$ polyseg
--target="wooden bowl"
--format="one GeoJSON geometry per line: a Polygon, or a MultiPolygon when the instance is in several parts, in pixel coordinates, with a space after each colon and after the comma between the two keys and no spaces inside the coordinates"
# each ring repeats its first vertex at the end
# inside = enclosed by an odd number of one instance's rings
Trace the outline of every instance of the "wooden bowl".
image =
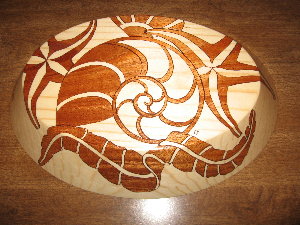
{"type": "Polygon", "coordinates": [[[176,196],[197,191],[218,183],[238,172],[257,156],[265,145],[274,127],[276,116],[276,105],[275,94],[266,78],[262,75],[253,59],[241,45],[227,36],[206,27],[186,21],[171,18],[136,15],[100,19],[78,25],[52,37],[32,54],[16,86],[11,106],[13,126],[20,143],[33,160],[54,176],[68,183],[87,190],[108,195],[135,198],[155,198],[176,196]]]}

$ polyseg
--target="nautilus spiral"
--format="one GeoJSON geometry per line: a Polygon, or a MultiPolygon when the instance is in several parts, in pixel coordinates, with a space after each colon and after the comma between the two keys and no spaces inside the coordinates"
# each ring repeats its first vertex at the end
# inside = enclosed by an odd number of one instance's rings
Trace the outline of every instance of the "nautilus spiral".
{"type": "Polygon", "coordinates": [[[176,196],[195,192],[216,184],[228,178],[242,169],[254,159],[266,144],[274,127],[276,116],[276,97],[274,89],[247,51],[238,43],[229,37],[204,26],[178,19],[157,16],[131,15],[98,19],[73,27],[51,38],[34,51],[17,83],[11,105],[11,114],[14,129],[21,144],[34,161],[56,177],[72,185],[101,194],[133,198],[156,198],[176,196]]]}

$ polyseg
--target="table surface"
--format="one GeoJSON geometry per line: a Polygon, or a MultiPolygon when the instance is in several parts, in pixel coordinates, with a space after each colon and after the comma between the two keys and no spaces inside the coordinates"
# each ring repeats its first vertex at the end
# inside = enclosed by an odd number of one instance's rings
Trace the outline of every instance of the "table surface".
{"type": "Polygon", "coordinates": [[[0,2],[1,33],[0,38],[0,69],[1,73],[0,84],[1,120],[0,163],[0,224],[170,224],[300,224],[300,171],[299,167],[300,159],[299,142],[300,108],[297,102],[299,98],[300,64],[299,65],[300,53],[299,43],[300,37],[300,1],[250,1],[242,0],[224,1],[220,0],[186,1],[175,0],[171,1],[139,0],[134,2],[113,0],[109,1],[49,1],[35,0],[29,1],[13,0],[0,2]],[[130,14],[141,14],[156,15],[179,18],[207,26],[228,35],[242,44],[254,57],[258,59],[265,74],[271,78],[277,92],[278,104],[278,117],[276,129],[264,150],[253,162],[239,173],[217,185],[196,193],[170,199],[144,200],[110,197],[85,191],[60,181],[39,167],[22,149],[13,132],[9,119],[9,105],[15,83],[32,52],[51,36],[75,25],[97,18],[130,14]]]}

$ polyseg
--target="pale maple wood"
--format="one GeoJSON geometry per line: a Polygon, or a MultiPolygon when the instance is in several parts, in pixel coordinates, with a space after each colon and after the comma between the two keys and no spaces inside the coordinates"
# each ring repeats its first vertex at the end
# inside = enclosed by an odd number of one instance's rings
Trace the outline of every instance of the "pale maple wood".
{"type": "Polygon", "coordinates": [[[267,80],[259,72],[251,56],[236,42],[220,33],[200,25],[177,19],[161,17],[131,15],[96,20],[73,27],[57,35],[41,46],[29,60],[15,90],[11,109],[13,126],[21,144],[30,156],[46,170],[58,178],[84,189],[107,195],[136,198],[158,198],[176,196],[201,190],[218,183],[238,172],[253,160],[266,144],[274,127],[276,119],[275,93],[267,80]]]}

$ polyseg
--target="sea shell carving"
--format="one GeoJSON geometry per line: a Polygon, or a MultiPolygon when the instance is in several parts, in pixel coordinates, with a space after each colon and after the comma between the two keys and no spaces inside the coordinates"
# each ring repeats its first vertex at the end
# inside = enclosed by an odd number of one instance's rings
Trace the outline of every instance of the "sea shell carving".
{"type": "MultiPolygon", "coordinates": [[[[205,27],[181,20],[163,17],[133,15],[129,16],[119,16],[92,21],[78,26],[51,38],[36,50],[24,69],[23,78],[23,96],[27,115],[34,129],[43,133],[38,162],[41,166],[47,165],[59,152],[68,151],[79,156],[83,163],[97,172],[113,185],[120,186],[132,192],[154,192],[160,188],[164,170],[168,165],[183,173],[195,173],[204,178],[219,177],[229,175],[242,165],[250,149],[256,133],[258,112],[253,108],[249,108],[247,112],[236,112],[230,97],[236,86],[245,91],[248,87],[265,90],[270,99],[275,100],[275,94],[267,80],[262,75],[252,59],[240,44],[228,37],[205,27]],[[208,140],[216,134],[206,134],[201,131],[201,121],[208,117],[228,135],[235,144],[223,149],[208,140]],[[51,106],[42,108],[46,101],[45,96],[53,94],[51,106]],[[45,116],[44,111],[51,111],[51,118],[45,116]]],[[[251,100],[249,104],[255,105],[255,101],[251,100]]]]}

